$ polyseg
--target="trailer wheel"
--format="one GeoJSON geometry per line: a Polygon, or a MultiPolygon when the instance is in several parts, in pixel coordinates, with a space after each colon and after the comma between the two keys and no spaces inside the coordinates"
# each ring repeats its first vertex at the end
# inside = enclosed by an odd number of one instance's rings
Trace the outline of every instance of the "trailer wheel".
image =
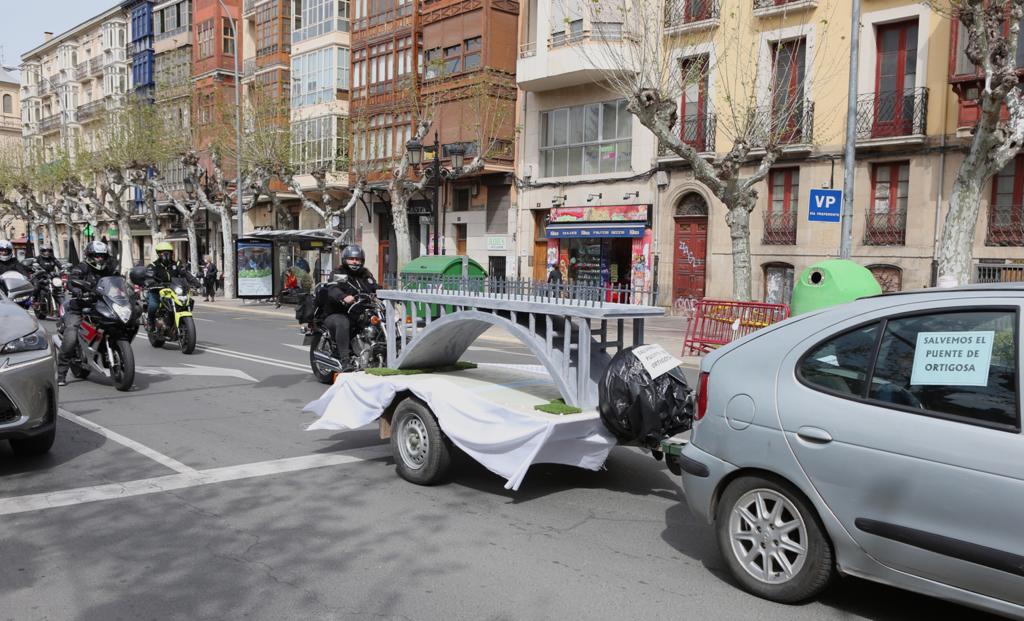
{"type": "Polygon", "coordinates": [[[445,481],[451,466],[453,448],[450,441],[443,433],[430,409],[420,400],[413,397],[405,398],[396,408],[392,419],[391,446],[398,474],[407,481],[420,485],[434,485],[445,481]]]}

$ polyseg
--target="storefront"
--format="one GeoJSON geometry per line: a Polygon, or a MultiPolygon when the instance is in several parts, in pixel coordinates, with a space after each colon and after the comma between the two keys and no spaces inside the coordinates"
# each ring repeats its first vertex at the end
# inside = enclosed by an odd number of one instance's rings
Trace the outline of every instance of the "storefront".
{"type": "Polygon", "coordinates": [[[547,267],[557,263],[564,281],[644,289],[653,285],[651,248],[652,244],[651,211],[650,204],[590,207],[569,207],[555,208],[550,211],[545,229],[547,241],[547,267]]]}

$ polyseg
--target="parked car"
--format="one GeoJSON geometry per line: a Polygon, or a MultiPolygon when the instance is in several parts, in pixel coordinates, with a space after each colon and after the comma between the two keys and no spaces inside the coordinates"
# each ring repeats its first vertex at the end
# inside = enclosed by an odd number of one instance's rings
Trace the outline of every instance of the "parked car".
{"type": "Polygon", "coordinates": [[[714,525],[720,551],[734,577],[748,592],[787,604],[815,597],[836,574],[852,575],[1014,617],[1024,618],[1024,441],[1021,431],[1020,344],[1024,285],[929,290],[873,297],[789,319],[717,350],[702,360],[693,433],[681,456],[685,494],[692,513],[714,525]]]}
{"type": "Polygon", "coordinates": [[[56,354],[48,335],[35,318],[4,296],[0,296],[0,440],[8,440],[15,454],[25,456],[42,454],[49,451],[55,439],[58,399],[58,389],[56,381],[56,354]]]}

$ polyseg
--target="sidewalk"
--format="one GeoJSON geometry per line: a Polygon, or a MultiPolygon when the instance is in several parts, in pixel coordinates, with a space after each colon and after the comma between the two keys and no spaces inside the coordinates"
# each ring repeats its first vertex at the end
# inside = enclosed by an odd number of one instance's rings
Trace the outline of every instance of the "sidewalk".
{"type": "MultiPolygon", "coordinates": [[[[695,369],[699,367],[701,357],[681,355],[687,327],[687,318],[680,316],[666,316],[647,319],[645,323],[645,342],[649,344],[659,344],[668,352],[682,359],[685,367],[695,369]]],[[[233,312],[237,312],[282,318],[294,324],[295,305],[287,304],[275,309],[275,302],[252,301],[229,298],[219,298],[213,303],[198,301],[197,308],[233,312]]],[[[519,345],[519,340],[498,328],[493,328],[482,334],[481,339],[519,345]]],[[[624,339],[627,344],[631,343],[632,335],[632,321],[625,321],[624,339]]]]}

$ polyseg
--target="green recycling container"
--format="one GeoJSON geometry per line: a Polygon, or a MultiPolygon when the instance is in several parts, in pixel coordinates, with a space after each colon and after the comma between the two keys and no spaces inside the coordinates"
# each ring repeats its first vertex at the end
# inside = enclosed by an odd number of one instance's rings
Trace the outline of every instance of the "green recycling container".
{"type": "Polygon", "coordinates": [[[881,287],[868,269],[850,260],[829,259],[810,266],[802,272],[798,281],[794,286],[792,297],[791,314],[795,316],[815,310],[852,301],[859,298],[882,294],[881,287]]]}
{"type": "MultiPolygon", "coordinates": [[[[429,255],[419,257],[406,264],[400,273],[403,290],[434,289],[440,288],[453,291],[458,289],[483,291],[486,272],[478,262],[470,258],[457,255],[429,255]],[[465,275],[462,271],[465,263],[465,275]]],[[[417,317],[425,317],[426,313],[423,304],[416,304],[417,317]]],[[[430,308],[431,317],[437,317],[440,313],[438,306],[432,304],[430,308]]],[[[445,307],[446,312],[452,312],[452,307],[445,307]]]]}

